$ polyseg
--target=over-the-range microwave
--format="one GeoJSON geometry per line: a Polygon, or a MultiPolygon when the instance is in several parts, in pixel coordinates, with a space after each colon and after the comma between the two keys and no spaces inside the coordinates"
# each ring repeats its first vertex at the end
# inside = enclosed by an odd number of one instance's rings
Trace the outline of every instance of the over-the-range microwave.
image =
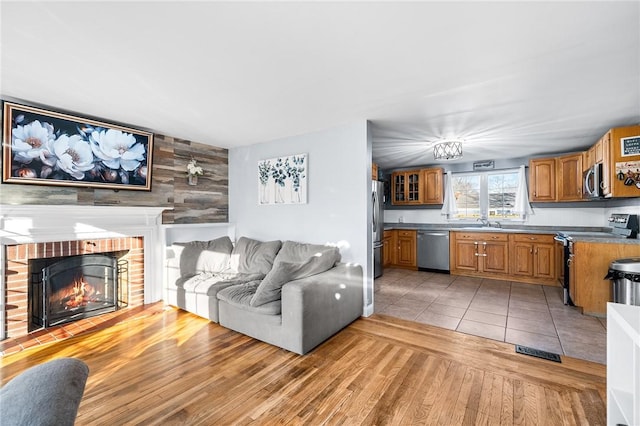
{"type": "Polygon", "coordinates": [[[592,166],[583,172],[583,198],[599,198],[603,197],[603,179],[602,172],[603,174],[602,164],[599,163],[592,166]]]}

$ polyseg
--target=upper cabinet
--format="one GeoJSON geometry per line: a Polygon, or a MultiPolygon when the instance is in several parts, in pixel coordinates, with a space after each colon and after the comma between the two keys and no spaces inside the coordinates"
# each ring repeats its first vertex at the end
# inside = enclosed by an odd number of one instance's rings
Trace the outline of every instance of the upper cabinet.
{"type": "Polygon", "coordinates": [[[558,157],[556,161],[557,191],[557,201],[582,201],[582,189],[583,159],[582,153],[577,153],[558,157]]]}
{"type": "Polygon", "coordinates": [[[392,205],[399,205],[443,204],[443,170],[440,168],[425,169],[393,172],[391,176],[392,192],[392,205]]]}
{"type": "Polygon", "coordinates": [[[424,204],[442,204],[444,195],[443,184],[443,168],[430,168],[423,170],[424,178],[424,204]]]}
{"type": "Polygon", "coordinates": [[[372,180],[378,180],[378,166],[376,163],[372,163],[372,180]]]}
{"type": "Polygon", "coordinates": [[[530,172],[529,188],[530,202],[578,201],[582,201],[582,187],[583,153],[576,153],[559,157],[549,158],[540,158],[530,160],[529,168],[530,172]]]}
{"type": "Polygon", "coordinates": [[[413,170],[411,171],[392,172],[392,204],[397,205],[423,204],[422,175],[421,170],[413,170]]]}
{"type": "Polygon", "coordinates": [[[584,171],[596,164],[602,164],[601,188],[604,197],[640,197],[640,126],[631,126],[611,129],[604,135],[591,147],[585,152],[583,166],[584,171]]]}
{"type": "Polygon", "coordinates": [[[640,125],[610,129],[599,141],[603,147],[603,188],[605,196],[612,197],[640,197],[640,125]],[[607,153],[610,157],[607,159],[607,153]]]}
{"type": "Polygon", "coordinates": [[[535,159],[530,161],[529,169],[530,171],[530,180],[529,189],[530,201],[535,202],[543,202],[556,201],[556,162],[555,158],[543,158],[541,159],[535,159]]]}

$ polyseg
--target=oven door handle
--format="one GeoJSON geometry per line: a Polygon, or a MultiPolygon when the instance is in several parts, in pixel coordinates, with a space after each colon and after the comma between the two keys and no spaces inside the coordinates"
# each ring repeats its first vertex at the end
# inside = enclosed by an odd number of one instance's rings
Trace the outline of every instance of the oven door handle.
{"type": "Polygon", "coordinates": [[[570,254],[568,257],[567,262],[567,266],[571,267],[572,263],[573,263],[573,259],[575,255],[574,254],[570,254]]]}
{"type": "Polygon", "coordinates": [[[569,241],[565,238],[560,236],[554,236],[554,240],[557,242],[561,243],[566,246],[568,242],[569,241]]]}

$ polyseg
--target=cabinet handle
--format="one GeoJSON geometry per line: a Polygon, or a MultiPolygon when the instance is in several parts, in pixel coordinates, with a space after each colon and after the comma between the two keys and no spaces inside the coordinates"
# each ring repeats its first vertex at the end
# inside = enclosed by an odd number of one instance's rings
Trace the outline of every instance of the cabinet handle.
{"type": "Polygon", "coordinates": [[[531,253],[533,253],[533,249],[531,247],[530,252],[531,253]]]}
{"type": "Polygon", "coordinates": [[[486,248],[487,242],[485,241],[482,242],[483,248],[483,252],[482,254],[478,254],[479,257],[487,257],[486,248]]]}

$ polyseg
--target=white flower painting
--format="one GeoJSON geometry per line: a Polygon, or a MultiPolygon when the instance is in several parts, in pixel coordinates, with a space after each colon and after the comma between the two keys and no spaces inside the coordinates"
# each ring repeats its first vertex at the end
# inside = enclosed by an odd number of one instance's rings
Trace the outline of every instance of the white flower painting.
{"type": "Polygon", "coordinates": [[[302,204],[307,203],[307,187],[308,165],[307,154],[298,154],[285,157],[280,157],[258,161],[258,201],[260,205],[279,204],[302,204]]]}
{"type": "Polygon", "coordinates": [[[12,142],[3,144],[4,159],[2,178],[4,182],[77,186],[122,189],[150,190],[150,176],[153,135],[150,133],[28,106],[4,102],[5,118],[3,133],[5,140],[12,142]]]}

